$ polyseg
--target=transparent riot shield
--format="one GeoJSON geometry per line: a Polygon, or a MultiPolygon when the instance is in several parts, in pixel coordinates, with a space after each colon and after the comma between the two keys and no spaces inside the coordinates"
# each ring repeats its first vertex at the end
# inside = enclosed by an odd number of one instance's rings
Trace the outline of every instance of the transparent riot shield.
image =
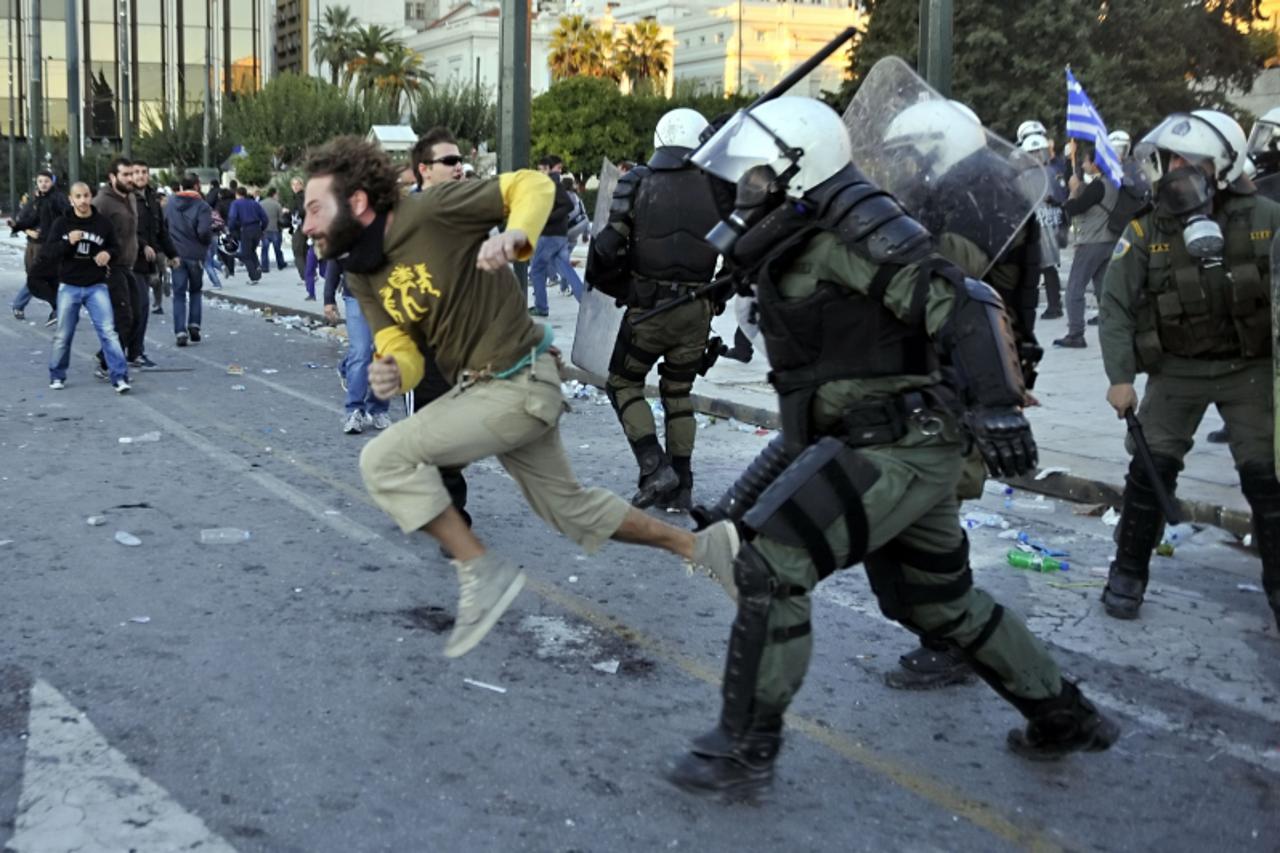
{"type": "MultiPolygon", "coordinates": [[[[591,286],[591,282],[588,278],[585,282],[586,288],[579,308],[571,355],[571,363],[597,377],[607,377],[609,365],[625,309],[616,305],[615,300],[591,286]]],[[[592,239],[607,225],[610,206],[620,173],[616,166],[606,158],[602,161],[592,227],[592,239]]]]}
{"type": "Polygon", "coordinates": [[[969,239],[988,257],[988,268],[1003,253],[1048,191],[1048,176],[1043,166],[1017,147],[983,128],[969,110],[937,93],[899,57],[886,57],[873,65],[843,117],[851,136],[853,163],[872,181],[895,196],[906,209],[938,238],[948,233],[969,239]]]}
{"type": "MultiPolygon", "coordinates": [[[[1280,400],[1280,234],[1273,239],[1270,256],[1271,282],[1271,325],[1273,344],[1273,400],[1280,400]]],[[[1275,416],[1276,409],[1273,401],[1273,451],[1277,469],[1280,470],[1280,419],[1275,416]]]]}

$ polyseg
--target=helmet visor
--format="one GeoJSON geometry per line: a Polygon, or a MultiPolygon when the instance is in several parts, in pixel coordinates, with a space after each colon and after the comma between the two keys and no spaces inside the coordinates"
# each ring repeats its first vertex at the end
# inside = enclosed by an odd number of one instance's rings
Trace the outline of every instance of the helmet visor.
{"type": "Polygon", "coordinates": [[[1280,126],[1271,123],[1259,121],[1252,128],[1248,141],[1248,153],[1252,155],[1273,151],[1280,140],[1280,126]]]}
{"type": "Polygon", "coordinates": [[[721,179],[734,184],[749,170],[755,166],[768,165],[784,157],[792,157],[792,152],[782,140],[747,110],[740,110],[690,157],[690,162],[700,169],[721,179]]]}

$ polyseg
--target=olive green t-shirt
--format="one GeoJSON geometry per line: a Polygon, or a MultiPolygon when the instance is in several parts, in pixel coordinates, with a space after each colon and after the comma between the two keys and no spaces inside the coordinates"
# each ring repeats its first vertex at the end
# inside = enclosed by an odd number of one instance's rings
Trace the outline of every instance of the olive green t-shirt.
{"type": "Polygon", "coordinates": [[[391,212],[383,239],[384,265],[370,274],[347,273],[347,287],[357,299],[377,341],[379,332],[395,326],[432,351],[444,376],[453,383],[463,371],[501,371],[511,367],[542,340],[544,330],[533,323],[527,312],[525,295],[509,266],[488,273],[476,267],[477,253],[494,228],[502,225],[506,215],[500,177],[478,181],[460,181],[434,186],[400,199],[391,212]]]}

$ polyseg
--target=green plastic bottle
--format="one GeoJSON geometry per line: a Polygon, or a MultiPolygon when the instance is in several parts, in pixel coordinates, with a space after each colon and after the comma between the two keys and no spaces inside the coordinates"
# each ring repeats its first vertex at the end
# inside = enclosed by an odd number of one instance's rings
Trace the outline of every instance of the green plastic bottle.
{"type": "Polygon", "coordinates": [[[1069,569],[1069,562],[1036,554],[1029,553],[1018,549],[1008,551],[1007,557],[1008,563],[1015,568],[1024,569],[1040,572],[1048,572],[1065,571],[1069,569]]]}

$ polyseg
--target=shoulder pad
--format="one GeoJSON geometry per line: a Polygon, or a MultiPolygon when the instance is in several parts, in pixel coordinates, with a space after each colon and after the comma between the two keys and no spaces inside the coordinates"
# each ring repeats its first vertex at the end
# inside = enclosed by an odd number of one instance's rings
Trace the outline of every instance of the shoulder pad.
{"type": "Polygon", "coordinates": [[[646,167],[638,166],[619,178],[611,200],[610,207],[609,219],[629,218],[632,211],[641,180],[650,173],[646,167]]]}
{"type": "Polygon", "coordinates": [[[895,198],[867,181],[849,185],[831,199],[823,218],[824,229],[836,233],[845,244],[877,264],[891,263],[906,264],[923,259],[932,250],[932,237],[925,227],[908,215],[895,198]]]}
{"type": "Polygon", "coordinates": [[[672,171],[684,168],[690,149],[677,146],[665,146],[657,149],[646,165],[649,170],[660,171],[672,171]]]}

